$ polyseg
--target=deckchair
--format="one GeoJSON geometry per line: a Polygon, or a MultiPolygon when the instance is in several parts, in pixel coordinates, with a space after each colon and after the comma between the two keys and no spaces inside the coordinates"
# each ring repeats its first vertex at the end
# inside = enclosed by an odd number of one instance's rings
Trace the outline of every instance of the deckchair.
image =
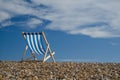
{"type": "Polygon", "coordinates": [[[56,53],[52,51],[48,42],[44,33],[45,32],[39,32],[35,33],[29,32],[22,32],[23,37],[24,35],[24,39],[25,39],[27,44],[24,51],[22,55],[22,60],[21,58],[22,61],[27,60],[33,60],[31,59],[37,60],[36,55],[39,55],[37,56],[42,55],[43,56],[43,60],[41,61],[45,62],[50,58],[52,58],[53,62],[55,62],[54,54],[56,53]],[[31,53],[31,57],[30,57],[26,59],[24,59],[26,53],[28,49],[29,49],[31,53]],[[44,39],[44,44],[43,42],[44,39]],[[45,47],[46,45],[46,49],[45,47]]]}

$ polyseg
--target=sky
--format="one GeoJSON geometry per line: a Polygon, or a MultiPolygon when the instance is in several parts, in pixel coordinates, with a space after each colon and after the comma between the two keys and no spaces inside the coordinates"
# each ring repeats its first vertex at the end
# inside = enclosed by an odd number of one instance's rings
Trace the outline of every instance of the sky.
{"type": "MultiPolygon", "coordinates": [[[[0,0],[0,60],[15,60],[19,61],[20,60],[26,44],[26,42],[23,37],[21,33],[24,31],[25,32],[39,32],[44,31],[49,43],[52,50],[56,52],[55,57],[56,61],[68,61],[89,62],[120,62],[120,9],[120,1],[118,0],[0,0]]],[[[29,56],[29,52],[25,55],[29,56]]]]}

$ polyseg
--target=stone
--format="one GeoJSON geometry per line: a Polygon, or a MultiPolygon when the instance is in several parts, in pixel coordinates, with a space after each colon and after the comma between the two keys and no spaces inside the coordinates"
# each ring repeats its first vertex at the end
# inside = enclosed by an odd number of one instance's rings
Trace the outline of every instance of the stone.
{"type": "Polygon", "coordinates": [[[33,77],[32,76],[28,76],[27,79],[28,80],[33,80],[33,77]]]}
{"type": "Polygon", "coordinates": [[[39,80],[37,76],[35,76],[34,75],[33,80],[39,80]]]}
{"type": "Polygon", "coordinates": [[[0,79],[3,80],[51,80],[49,79],[54,80],[85,80],[119,80],[120,78],[120,64],[118,63],[78,63],[68,62],[64,62],[54,63],[56,64],[49,62],[44,63],[37,61],[32,61],[26,62],[28,61],[22,62],[16,62],[6,61],[4,62],[0,62],[0,79]]]}
{"type": "Polygon", "coordinates": [[[18,78],[15,80],[24,80],[22,78],[18,78]]]}
{"type": "Polygon", "coordinates": [[[2,75],[0,75],[0,79],[2,79],[2,75]]]}

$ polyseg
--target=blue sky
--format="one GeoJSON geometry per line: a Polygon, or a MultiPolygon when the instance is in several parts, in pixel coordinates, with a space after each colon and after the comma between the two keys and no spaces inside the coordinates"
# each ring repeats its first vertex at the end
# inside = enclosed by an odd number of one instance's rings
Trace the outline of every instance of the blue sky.
{"type": "Polygon", "coordinates": [[[119,11],[120,5],[119,6],[120,2],[119,0],[84,0],[86,1],[80,0],[74,0],[76,1],[70,0],[38,0],[0,0],[0,55],[0,60],[20,60],[21,58],[22,53],[25,47],[26,43],[21,33],[22,31],[27,32],[37,32],[44,31],[50,44],[52,50],[56,51],[55,57],[57,61],[71,61],[90,62],[120,62],[120,22],[119,24],[120,18],[120,9],[119,11]]]}

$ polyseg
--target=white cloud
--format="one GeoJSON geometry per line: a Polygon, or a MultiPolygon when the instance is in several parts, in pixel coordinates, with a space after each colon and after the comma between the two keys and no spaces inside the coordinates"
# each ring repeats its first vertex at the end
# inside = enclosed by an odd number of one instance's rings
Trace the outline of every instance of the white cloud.
{"type": "Polygon", "coordinates": [[[43,22],[38,19],[33,18],[29,20],[28,23],[27,23],[30,28],[35,28],[40,24],[43,22]]]}
{"type": "Polygon", "coordinates": [[[107,30],[106,31],[106,26],[103,26],[99,27],[91,27],[80,29],[76,30],[78,29],[74,30],[71,30],[70,33],[73,34],[81,34],[90,36],[96,38],[102,38],[100,37],[104,38],[117,37],[119,37],[119,35],[114,33],[107,30]]]}
{"type": "Polygon", "coordinates": [[[0,21],[10,18],[10,15],[7,13],[3,11],[0,11],[0,21]]]}
{"type": "MultiPolygon", "coordinates": [[[[20,14],[20,15],[29,14],[35,16],[39,18],[47,19],[52,21],[52,23],[46,27],[47,29],[56,30],[61,30],[66,32],[70,34],[81,34],[96,38],[101,38],[116,37],[120,37],[120,15],[120,1],[118,0],[31,0],[31,3],[29,3],[24,0],[0,0],[0,14],[4,15],[2,16],[0,16],[0,22],[13,16],[20,14]],[[41,4],[46,6],[49,8],[43,8],[39,7],[41,4]]],[[[41,20],[37,19],[35,20],[29,20],[27,24],[28,24],[32,25],[28,27],[32,28],[36,28],[36,25],[41,24],[41,20]]]]}

